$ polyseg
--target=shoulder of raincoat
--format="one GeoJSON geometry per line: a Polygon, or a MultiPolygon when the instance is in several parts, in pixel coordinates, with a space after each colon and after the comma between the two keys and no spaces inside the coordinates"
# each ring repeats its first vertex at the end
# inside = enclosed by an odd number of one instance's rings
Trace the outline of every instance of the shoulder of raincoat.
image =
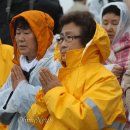
{"type": "MultiPolygon", "coordinates": [[[[56,86],[52,89],[47,92],[46,94],[39,92],[36,97],[36,102],[31,107],[27,115],[27,119],[32,120],[38,119],[41,121],[47,119],[46,121],[42,122],[42,126],[39,122],[29,122],[41,130],[43,129],[44,130],[69,130],[67,129],[76,130],[109,130],[117,129],[123,130],[125,122],[125,114],[122,99],[122,91],[120,86],[115,76],[102,65],[108,57],[110,52],[110,42],[107,35],[106,31],[101,27],[97,23],[96,27],[96,31],[94,36],[92,40],[88,43],[84,49],[74,50],[67,52],[66,57],[66,67],[61,68],[59,71],[58,77],[62,84],[62,86],[56,86]]],[[[58,51],[56,54],[58,55],[58,51]]]]}
{"type": "Polygon", "coordinates": [[[13,47],[9,45],[3,44],[2,44],[0,40],[0,72],[1,76],[0,81],[0,86],[1,88],[3,84],[4,84],[8,77],[12,67],[13,63],[12,61],[13,57],[13,47]]]}
{"type": "Polygon", "coordinates": [[[50,46],[52,42],[53,36],[52,30],[54,25],[52,18],[48,15],[47,14],[40,11],[28,11],[15,16],[12,20],[10,26],[11,31],[11,35],[14,46],[14,57],[13,61],[15,64],[19,64],[19,58],[20,54],[17,49],[16,47],[16,43],[14,33],[14,24],[15,20],[19,17],[24,17],[28,22],[30,26],[36,37],[38,44],[38,51],[36,59],[37,57],[38,62],[34,69],[33,70],[30,75],[29,82],[28,82],[24,80],[19,83],[15,91],[12,90],[12,86],[11,77],[10,75],[9,77],[6,83],[5,83],[0,91],[0,122],[4,123],[5,124],[9,124],[9,129],[12,130],[35,130],[37,129],[27,123],[26,118],[26,114],[30,107],[33,102],[34,102],[37,91],[41,88],[41,84],[39,80],[39,72],[42,67],[47,67],[53,74],[57,74],[60,63],[53,60],[53,56],[52,53],[50,57],[44,57],[45,54],[47,50],[50,46]]]}

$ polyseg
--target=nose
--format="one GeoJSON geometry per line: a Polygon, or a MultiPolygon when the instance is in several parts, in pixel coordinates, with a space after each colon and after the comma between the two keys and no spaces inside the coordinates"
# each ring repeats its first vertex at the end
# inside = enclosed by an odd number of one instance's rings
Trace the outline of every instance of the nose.
{"type": "Polygon", "coordinates": [[[113,28],[111,24],[108,24],[106,27],[106,29],[108,32],[113,31],[113,28]]]}
{"type": "Polygon", "coordinates": [[[19,35],[16,35],[16,39],[20,41],[24,41],[24,34],[20,33],[19,35]]]}
{"type": "Polygon", "coordinates": [[[66,43],[65,38],[60,45],[62,49],[68,48],[67,47],[67,41],[66,43]]]}

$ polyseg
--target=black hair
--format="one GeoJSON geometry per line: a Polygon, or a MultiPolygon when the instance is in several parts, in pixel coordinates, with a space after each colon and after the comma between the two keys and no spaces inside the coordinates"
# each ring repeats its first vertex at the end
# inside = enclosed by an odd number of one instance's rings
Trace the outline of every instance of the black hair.
{"type": "Polygon", "coordinates": [[[30,29],[29,23],[22,17],[18,17],[15,22],[14,25],[14,31],[16,35],[16,29],[18,28],[26,30],[26,29],[30,29]]]}
{"type": "Polygon", "coordinates": [[[95,33],[96,27],[96,22],[94,20],[93,16],[87,11],[82,11],[84,12],[78,11],[74,11],[76,12],[72,12],[62,16],[60,20],[61,29],[64,25],[71,23],[71,22],[80,27],[81,29],[81,33],[80,31],[81,35],[81,44],[85,47],[88,42],[92,39],[95,33]]]}
{"type": "Polygon", "coordinates": [[[105,8],[102,14],[102,17],[108,13],[113,13],[118,16],[120,16],[120,10],[117,6],[113,5],[108,6],[110,7],[105,8]]]}

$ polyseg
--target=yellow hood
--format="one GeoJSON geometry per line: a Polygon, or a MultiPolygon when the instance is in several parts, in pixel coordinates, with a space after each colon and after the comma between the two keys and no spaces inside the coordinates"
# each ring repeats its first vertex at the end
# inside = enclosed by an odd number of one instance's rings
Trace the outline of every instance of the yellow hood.
{"type": "Polygon", "coordinates": [[[14,48],[14,57],[13,61],[15,64],[19,64],[19,57],[20,55],[18,51],[16,42],[14,32],[14,24],[17,18],[22,17],[28,22],[30,26],[36,37],[38,45],[37,59],[38,60],[39,60],[43,57],[46,52],[47,48],[51,45],[53,37],[53,33],[52,30],[53,32],[54,23],[53,19],[47,14],[43,12],[34,10],[32,11],[28,11],[21,13],[17,15],[11,20],[10,27],[11,36],[14,48]]]}
{"type": "MultiPolygon", "coordinates": [[[[80,57],[80,62],[83,64],[90,62],[97,62],[104,63],[107,59],[109,57],[110,51],[110,41],[106,31],[98,24],[96,22],[96,29],[95,34],[92,40],[88,43],[87,43],[85,48],[83,49],[76,50],[72,50],[68,52],[67,51],[66,58],[67,56],[66,61],[68,65],[70,61],[72,63],[76,62],[71,60],[75,60],[74,57],[79,57],[77,58],[79,60],[80,57]]],[[[55,59],[57,59],[61,60],[61,57],[60,52],[58,46],[57,46],[55,50],[55,59]]],[[[78,61],[76,60],[76,61],[77,63],[78,61]]]]}

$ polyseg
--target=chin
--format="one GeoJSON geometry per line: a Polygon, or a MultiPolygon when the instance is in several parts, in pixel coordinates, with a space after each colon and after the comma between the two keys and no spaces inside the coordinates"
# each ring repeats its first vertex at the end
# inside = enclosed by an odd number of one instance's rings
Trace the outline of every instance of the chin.
{"type": "Polygon", "coordinates": [[[27,51],[23,50],[19,50],[20,54],[25,55],[27,55],[27,51]]]}
{"type": "Polygon", "coordinates": [[[28,57],[26,53],[20,52],[20,54],[26,57],[28,57]]]}
{"type": "Polygon", "coordinates": [[[66,57],[64,56],[62,56],[62,61],[65,62],[66,62],[66,57]]]}

